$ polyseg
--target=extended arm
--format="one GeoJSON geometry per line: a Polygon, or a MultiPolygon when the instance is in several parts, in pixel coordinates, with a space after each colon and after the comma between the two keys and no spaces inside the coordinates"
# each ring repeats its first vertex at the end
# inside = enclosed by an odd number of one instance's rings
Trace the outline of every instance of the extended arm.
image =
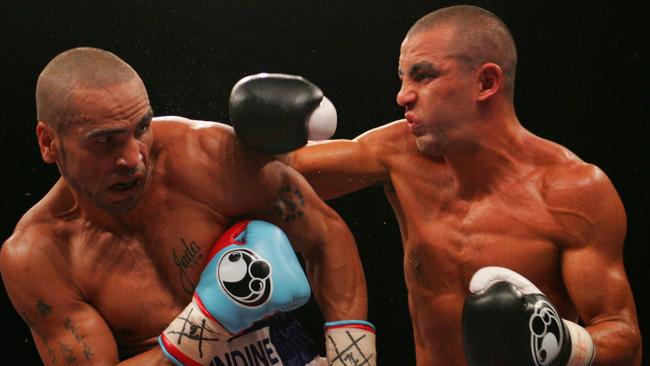
{"type": "Polygon", "coordinates": [[[292,166],[305,176],[321,198],[328,199],[366,187],[389,181],[387,169],[381,161],[380,153],[391,141],[385,127],[371,131],[352,141],[341,140],[316,143],[297,151],[292,151],[307,144],[308,140],[322,140],[332,136],[336,122],[336,114],[333,105],[324,97],[322,92],[317,86],[298,76],[275,74],[259,74],[244,78],[235,85],[230,97],[230,118],[238,137],[247,147],[264,154],[283,154],[275,156],[280,160],[292,166]]]}
{"type": "Polygon", "coordinates": [[[352,140],[334,140],[318,142],[314,142],[281,158],[289,165],[301,173],[308,181],[321,198],[327,200],[371,186],[386,183],[389,179],[387,169],[378,157],[378,147],[372,145],[373,131],[352,140]]]}

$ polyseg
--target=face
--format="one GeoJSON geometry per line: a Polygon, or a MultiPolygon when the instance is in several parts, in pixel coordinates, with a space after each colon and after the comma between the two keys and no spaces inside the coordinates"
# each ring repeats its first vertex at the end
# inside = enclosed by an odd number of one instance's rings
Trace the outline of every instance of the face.
{"type": "Polygon", "coordinates": [[[405,109],[405,117],[413,134],[419,150],[427,154],[436,155],[448,154],[468,148],[472,145],[473,137],[471,122],[475,113],[477,85],[473,73],[462,66],[453,56],[452,42],[453,30],[448,27],[441,26],[428,31],[417,33],[406,38],[401,47],[398,72],[402,83],[397,96],[397,103],[405,109]]]}
{"type": "Polygon", "coordinates": [[[70,112],[66,123],[55,140],[59,143],[56,149],[56,162],[62,175],[70,186],[84,199],[111,213],[121,213],[129,211],[136,205],[143,191],[149,171],[149,160],[153,137],[150,127],[152,114],[146,90],[138,78],[131,81],[101,89],[88,89],[74,92],[70,100],[70,112]]]}

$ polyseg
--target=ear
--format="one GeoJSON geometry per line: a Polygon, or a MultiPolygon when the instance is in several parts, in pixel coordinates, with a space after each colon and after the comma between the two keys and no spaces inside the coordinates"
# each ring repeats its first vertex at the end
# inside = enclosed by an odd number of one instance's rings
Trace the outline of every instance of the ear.
{"type": "Polygon", "coordinates": [[[58,158],[57,153],[57,140],[58,138],[51,127],[43,122],[39,121],[36,127],[36,132],[40,150],[43,160],[47,163],[56,163],[58,158]]]}
{"type": "Polygon", "coordinates": [[[498,92],[502,87],[504,77],[502,69],[497,64],[491,63],[486,63],[479,68],[478,75],[479,86],[478,101],[486,101],[498,92]]]}

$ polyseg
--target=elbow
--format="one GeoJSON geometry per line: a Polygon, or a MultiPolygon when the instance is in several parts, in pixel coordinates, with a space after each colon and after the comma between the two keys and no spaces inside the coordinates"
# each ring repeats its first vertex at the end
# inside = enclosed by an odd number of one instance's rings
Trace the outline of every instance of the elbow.
{"type": "Polygon", "coordinates": [[[596,345],[596,358],[593,366],[604,365],[615,365],[619,366],[624,365],[637,366],[641,365],[642,359],[642,340],[639,328],[636,326],[627,324],[615,330],[606,332],[599,332],[594,335],[594,342],[596,345]]]}
{"type": "Polygon", "coordinates": [[[640,332],[638,328],[635,328],[634,334],[630,338],[631,362],[632,365],[641,365],[642,359],[642,340],[640,332]]]}

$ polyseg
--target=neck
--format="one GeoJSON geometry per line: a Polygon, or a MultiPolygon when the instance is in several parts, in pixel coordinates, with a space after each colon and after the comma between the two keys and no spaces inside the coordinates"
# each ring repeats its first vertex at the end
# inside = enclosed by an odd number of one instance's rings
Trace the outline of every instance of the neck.
{"type": "Polygon", "coordinates": [[[138,230],[142,228],[141,209],[144,199],[143,197],[146,193],[147,189],[141,194],[140,201],[130,210],[123,212],[111,212],[98,206],[93,202],[68,187],[73,201],[73,211],[77,211],[75,215],[83,220],[89,225],[98,229],[111,232],[117,234],[127,234],[138,230]]]}
{"type": "Polygon", "coordinates": [[[519,166],[517,163],[525,149],[523,140],[527,132],[521,125],[514,114],[509,118],[487,119],[475,122],[477,127],[476,139],[470,147],[461,151],[448,154],[444,156],[452,170],[458,184],[459,191],[462,197],[469,198],[483,196],[493,191],[498,186],[516,173],[519,166]]]}

